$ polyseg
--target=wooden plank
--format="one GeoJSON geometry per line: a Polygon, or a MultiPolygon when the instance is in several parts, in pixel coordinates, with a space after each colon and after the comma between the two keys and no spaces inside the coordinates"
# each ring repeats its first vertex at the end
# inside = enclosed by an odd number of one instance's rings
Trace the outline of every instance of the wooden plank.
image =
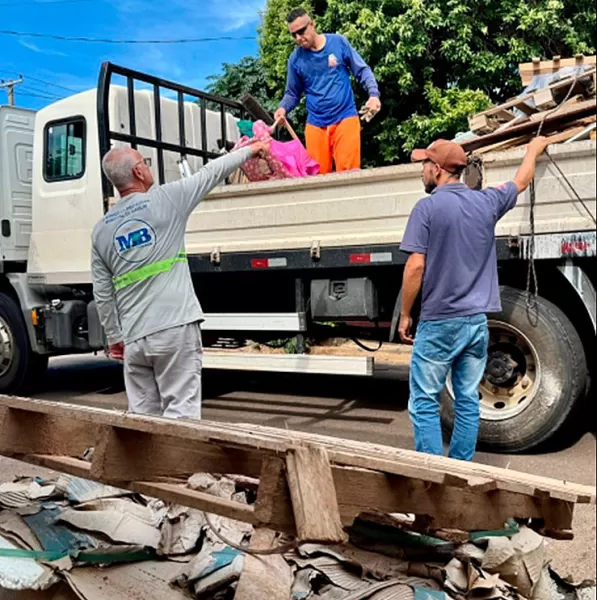
{"type": "MultiPolygon", "coordinates": [[[[516,109],[530,116],[537,113],[538,109],[528,103],[533,103],[535,95],[540,91],[536,91],[525,95],[511,99],[504,103],[495,106],[474,116],[483,116],[491,117],[510,110],[516,109]]],[[[570,88],[574,80],[572,76],[552,84],[540,92],[549,91],[553,97],[560,99],[570,88]]],[[[577,93],[583,92],[587,94],[584,83],[594,76],[595,71],[594,69],[585,73],[577,79],[577,93]]]]}
{"type": "Polygon", "coordinates": [[[543,111],[555,108],[558,104],[552,90],[548,88],[539,91],[533,96],[536,108],[541,111],[543,111]]]}
{"type": "Polygon", "coordinates": [[[183,485],[167,483],[145,482],[130,482],[126,488],[135,492],[185,506],[197,509],[205,512],[219,515],[231,519],[252,524],[255,522],[254,508],[250,506],[187,488],[183,485]]]}
{"type": "Polygon", "coordinates": [[[538,58],[532,62],[520,64],[519,69],[523,86],[528,86],[536,75],[546,75],[555,73],[564,68],[585,65],[595,65],[597,61],[595,56],[588,56],[578,55],[578,57],[555,60],[540,61],[538,58]]]}
{"type": "Polygon", "coordinates": [[[327,451],[322,447],[313,446],[309,448],[297,448],[289,451],[286,460],[287,476],[298,535],[299,540],[331,544],[347,542],[347,537],[342,526],[332,471],[327,451]]]}
{"type": "MultiPolygon", "coordinates": [[[[465,531],[500,528],[507,519],[513,517],[545,519],[546,527],[553,533],[570,530],[572,526],[573,504],[550,498],[548,494],[541,494],[540,498],[510,492],[494,491],[488,495],[485,490],[463,489],[430,485],[421,481],[364,470],[337,466],[332,469],[342,524],[349,527],[362,512],[408,513],[429,517],[431,526],[437,529],[459,529],[465,531]]],[[[259,527],[266,527],[292,535],[296,533],[292,504],[282,459],[271,458],[269,463],[264,461],[264,474],[269,466],[269,474],[261,483],[261,504],[259,497],[254,511],[248,507],[174,485],[150,483],[128,484],[123,487],[140,493],[247,522],[259,527]]],[[[48,456],[25,456],[23,460],[80,477],[92,479],[88,462],[68,457],[48,456]]]]}
{"type": "Polygon", "coordinates": [[[548,136],[552,144],[556,144],[565,142],[581,133],[586,130],[586,125],[581,125],[583,126],[574,127],[565,131],[552,135],[548,136]]]}
{"type": "Polygon", "coordinates": [[[25,454],[51,454],[77,456],[82,456],[89,447],[93,446],[99,432],[99,427],[93,424],[86,423],[74,418],[69,418],[62,415],[53,416],[50,414],[14,409],[4,405],[0,407],[0,454],[7,456],[25,454]]]}
{"type": "Polygon", "coordinates": [[[568,109],[563,109],[551,115],[545,116],[541,115],[541,121],[529,120],[529,121],[502,131],[496,132],[475,140],[466,141],[461,144],[463,148],[466,152],[471,152],[486,146],[491,145],[510,138],[526,134],[531,134],[539,129],[540,122],[544,122],[544,132],[547,133],[560,128],[567,123],[591,116],[597,112],[595,100],[593,99],[581,103],[568,109]]]}
{"type": "MultiPolygon", "coordinates": [[[[591,496],[591,503],[595,504],[595,487],[566,482],[477,463],[468,463],[447,458],[422,454],[406,450],[350,440],[346,440],[296,431],[292,432],[293,443],[301,442],[323,444],[328,450],[332,463],[350,466],[348,452],[358,455],[358,467],[382,471],[392,474],[401,475],[388,470],[396,461],[400,464],[407,461],[411,469],[418,471],[420,475],[429,472],[441,472],[459,475],[474,482],[478,478],[499,480],[501,490],[520,493],[522,488],[531,495],[536,488],[576,493],[580,496],[588,494],[591,496]],[[376,464],[381,465],[379,469],[374,468],[376,464]]],[[[270,428],[251,424],[243,424],[243,428],[247,433],[272,431],[270,428]]],[[[273,429],[273,433],[286,436],[288,432],[273,429]]],[[[224,428],[235,427],[235,425],[219,424],[224,428]]],[[[444,481],[440,478],[438,483],[444,481]]]]}
{"type": "Polygon", "coordinates": [[[469,130],[477,135],[485,135],[498,129],[500,124],[498,120],[482,113],[469,118],[469,130]]]}
{"type": "Polygon", "coordinates": [[[317,444],[327,448],[332,464],[361,467],[412,477],[424,482],[443,483],[446,473],[459,476],[464,479],[491,478],[499,481],[501,489],[519,491],[521,484],[530,487],[576,494],[581,498],[588,498],[595,504],[595,488],[484,465],[456,461],[443,457],[434,457],[400,449],[296,431],[289,431],[248,424],[234,424],[167,420],[100,409],[36,400],[31,400],[9,397],[0,397],[3,407],[50,415],[56,418],[61,417],[93,424],[114,426],[131,431],[142,431],[158,436],[168,436],[252,452],[257,450],[264,456],[284,455],[290,447],[302,444],[317,444]]]}
{"type": "Polygon", "coordinates": [[[280,457],[266,457],[263,461],[255,509],[255,520],[258,527],[264,527],[273,522],[273,515],[277,512],[279,516],[283,513],[283,531],[291,530],[295,533],[296,529],[285,470],[285,463],[280,457]]]}
{"type": "MultiPolygon", "coordinates": [[[[333,472],[341,519],[344,526],[349,528],[360,514],[372,510],[383,513],[406,513],[428,518],[432,529],[455,529],[466,531],[501,529],[509,518],[537,518],[546,519],[547,526],[555,531],[570,530],[572,526],[573,510],[570,503],[552,499],[539,499],[529,496],[501,491],[485,492],[437,486],[430,486],[422,482],[396,476],[345,467],[334,467],[333,472]]],[[[275,529],[289,530],[288,491],[278,486],[279,491],[274,502],[275,510],[271,518],[270,526],[275,529]]]]}
{"type": "MultiPolygon", "coordinates": [[[[244,560],[244,566],[234,598],[238,600],[255,600],[259,598],[270,600],[286,600],[290,599],[293,578],[291,568],[282,555],[260,556],[254,556],[246,554],[244,560]]],[[[273,530],[259,528],[254,531],[249,549],[256,550],[275,548],[279,544],[277,535],[273,530]]]]}
{"type": "Polygon", "coordinates": [[[198,472],[217,474],[235,473],[255,477],[259,476],[261,469],[261,454],[257,451],[239,450],[232,448],[223,448],[216,445],[192,440],[181,439],[174,436],[161,436],[144,432],[125,430],[116,427],[104,426],[97,444],[92,469],[93,477],[100,480],[116,482],[160,479],[165,478],[187,478],[198,472]]]}

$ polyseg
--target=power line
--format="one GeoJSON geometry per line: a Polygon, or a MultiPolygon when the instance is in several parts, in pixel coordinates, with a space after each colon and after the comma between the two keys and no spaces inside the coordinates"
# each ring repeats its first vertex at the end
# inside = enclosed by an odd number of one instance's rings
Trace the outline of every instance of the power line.
{"type": "Polygon", "coordinates": [[[199,43],[229,41],[238,41],[253,40],[258,39],[254,36],[240,36],[238,37],[230,36],[195,38],[179,39],[169,40],[128,40],[124,39],[120,40],[82,37],[73,37],[50,34],[45,34],[26,32],[18,32],[10,30],[0,30],[0,35],[6,35],[22,37],[31,37],[41,39],[48,39],[73,42],[100,43],[111,44],[178,44],[199,43]]]}
{"type": "MultiPolygon", "coordinates": [[[[67,91],[74,93],[80,93],[82,90],[77,90],[47,81],[25,74],[23,74],[24,78],[39,83],[50,86],[67,91]]],[[[20,75],[13,71],[4,70],[2,71],[13,75],[20,75]]]]}
{"type": "Polygon", "coordinates": [[[75,3],[90,2],[94,0],[49,0],[41,2],[39,1],[24,2],[20,2],[0,3],[0,7],[19,6],[24,6],[41,5],[39,6],[48,5],[75,3]]]}
{"type": "Polygon", "coordinates": [[[33,93],[27,91],[19,92],[19,96],[23,96],[37,98],[55,102],[56,102],[61,99],[59,98],[54,98],[46,95],[33,93]]]}
{"type": "Polygon", "coordinates": [[[48,99],[57,101],[63,99],[65,96],[60,96],[34,88],[31,88],[26,86],[22,88],[22,92],[26,92],[46,97],[48,99]]]}

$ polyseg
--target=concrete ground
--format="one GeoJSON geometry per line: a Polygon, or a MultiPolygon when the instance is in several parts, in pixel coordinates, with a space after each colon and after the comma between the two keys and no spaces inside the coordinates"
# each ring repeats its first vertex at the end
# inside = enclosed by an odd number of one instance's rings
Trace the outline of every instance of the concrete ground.
{"type": "MultiPolygon", "coordinates": [[[[221,373],[208,372],[204,374],[204,404],[203,417],[208,420],[252,423],[324,434],[412,449],[413,441],[407,410],[408,392],[408,366],[404,364],[381,369],[373,379],[363,379],[289,375],[221,373]]],[[[43,391],[35,395],[39,398],[105,408],[126,409],[126,403],[121,368],[115,363],[100,357],[81,356],[53,359],[43,391]]],[[[593,421],[587,425],[572,443],[544,449],[539,453],[514,456],[479,454],[477,460],[483,463],[590,485],[596,485],[596,462],[597,448],[593,421]]],[[[576,513],[575,528],[576,539],[572,542],[550,542],[554,566],[562,576],[570,575],[576,580],[597,579],[596,552],[596,507],[579,506],[576,513]]],[[[0,477],[5,481],[11,474],[32,474],[37,469],[4,459],[0,464],[0,477]]]]}

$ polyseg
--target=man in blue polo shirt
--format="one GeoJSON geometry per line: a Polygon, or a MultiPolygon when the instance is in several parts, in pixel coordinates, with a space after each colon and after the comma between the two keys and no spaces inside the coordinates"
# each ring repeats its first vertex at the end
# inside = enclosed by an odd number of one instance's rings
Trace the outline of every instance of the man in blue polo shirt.
{"type": "Polygon", "coordinates": [[[480,419],[479,386],[486,367],[489,336],[487,314],[501,311],[496,254],[495,227],[498,221],[516,205],[518,195],[527,189],[534,177],[537,159],[549,144],[548,138],[536,138],[529,146],[523,163],[514,180],[499,187],[475,191],[459,181],[467,163],[467,156],[460,145],[441,139],[425,150],[416,150],[412,156],[413,162],[423,162],[423,180],[428,196],[419,202],[412,211],[401,247],[403,251],[410,253],[403,278],[403,298],[399,334],[404,343],[414,343],[410,380],[411,391],[409,409],[414,428],[416,449],[420,452],[437,455],[444,454],[440,417],[440,396],[451,370],[455,398],[454,405],[456,416],[449,457],[469,461],[473,459],[476,449],[480,419]],[[421,316],[415,339],[411,337],[412,320],[411,311],[422,286],[423,291],[421,316]]]}
{"type": "Polygon", "coordinates": [[[352,73],[369,95],[367,106],[371,115],[375,115],[381,109],[380,94],[373,72],[344,36],[333,34],[319,34],[312,19],[304,9],[297,9],[292,11],[288,17],[289,30],[298,46],[288,61],[288,81],[285,95],[275,115],[276,120],[282,120],[296,108],[304,94],[307,99],[308,121],[305,133],[307,149],[312,158],[320,164],[322,174],[331,173],[334,163],[338,172],[359,169],[361,164],[361,126],[350,79],[352,73]]]}

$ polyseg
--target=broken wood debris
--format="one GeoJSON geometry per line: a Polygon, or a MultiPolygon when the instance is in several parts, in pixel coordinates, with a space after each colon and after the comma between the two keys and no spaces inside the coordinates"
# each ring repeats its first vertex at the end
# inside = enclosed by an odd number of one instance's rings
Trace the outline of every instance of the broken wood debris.
{"type": "Polygon", "coordinates": [[[579,54],[574,57],[563,59],[559,56],[555,56],[550,60],[543,61],[539,58],[534,58],[530,63],[524,63],[519,65],[519,70],[523,86],[527,86],[532,82],[533,78],[542,75],[547,75],[554,74],[564,68],[590,66],[595,66],[597,61],[595,56],[586,56],[579,54]]]}
{"type": "Polygon", "coordinates": [[[596,76],[595,57],[580,57],[565,60],[557,59],[541,67],[532,62],[536,74],[529,80],[523,77],[526,88],[520,96],[469,117],[470,132],[457,139],[466,151],[480,154],[507,149],[527,144],[540,129],[546,135],[553,137],[552,144],[566,143],[591,138],[591,125],[596,123],[597,111],[595,96],[596,90],[596,76]]]}
{"type": "Polygon", "coordinates": [[[169,420],[50,402],[5,397],[0,410],[0,454],[161,499],[305,539],[311,536],[332,541],[342,535],[341,527],[350,527],[360,513],[372,510],[388,513],[410,513],[428,518],[434,529],[456,529],[466,531],[501,528],[509,518],[541,520],[546,531],[569,536],[575,503],[595,503],[595,492],[593,488],[482,465],[472,464],[386,447],[298,432],[289,432],[261,426],[169,420]],[[265,489],[258,487],[256,507],[191,489],[181,483],[196,472],[231,473],[249,477],[262,477],[265,489]],[[326,495],[316,515],[313,506],[318,502],[305,481],[305,470],[296,461],[296,455],[308,463],[314,451],[323,460],[317,470],[308,474],[326,495]],[[307,515],[329,520],[328,534],[313,531],[307,515]],[[90,446],[95,448],[90,462],[80,458],[90,446]],[[63,435],[69,426],[78,433],[74,436],[63,435]]]}

